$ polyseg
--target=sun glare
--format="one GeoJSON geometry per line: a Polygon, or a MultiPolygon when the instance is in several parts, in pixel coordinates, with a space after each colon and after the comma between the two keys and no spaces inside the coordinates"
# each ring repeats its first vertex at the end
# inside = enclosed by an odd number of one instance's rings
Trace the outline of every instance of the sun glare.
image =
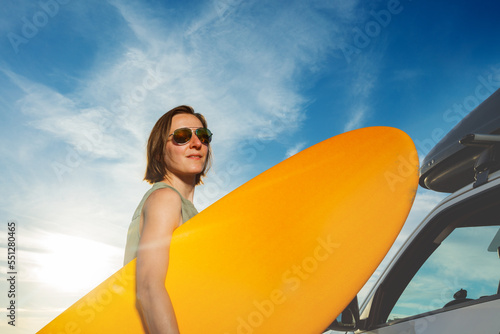
{"type": "Polygon", "coordinates": [[[116,262],[120,251],[115,247],[91,240],[66,235],[56,234],[51,234],[43,239],[43,248],[49,251],[45,253],[39,254],[38,262],[39,266],[36,271],[37,280],[55,288],[59,291],[69,293],[88,292],[119,268],[116,262]]]}

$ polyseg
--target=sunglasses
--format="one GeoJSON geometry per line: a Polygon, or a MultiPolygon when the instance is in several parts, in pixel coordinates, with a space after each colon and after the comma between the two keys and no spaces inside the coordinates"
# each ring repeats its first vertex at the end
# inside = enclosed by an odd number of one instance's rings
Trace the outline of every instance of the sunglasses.
{"type": "Polygon", "coordinates": [[[168,136],[170,137],[171,135],[175,143],[179,145],[183,145],[187,143],[191,140],[193,133],[196,135],[202,144],[207,145],[211,142],[212,134],[210,130],[206,128],[180,128],[173,131],[174,132],[168,136]]]}

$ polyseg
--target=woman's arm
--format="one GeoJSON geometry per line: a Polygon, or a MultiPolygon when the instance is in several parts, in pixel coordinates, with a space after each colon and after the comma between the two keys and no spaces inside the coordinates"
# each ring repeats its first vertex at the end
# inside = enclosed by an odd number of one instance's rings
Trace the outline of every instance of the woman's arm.
{"type": "Polygon", "coordinates": [[[146,324],[150,333],[166,333],[170,334],[179,333],[177,322],[170,298],[165,287],[165,282],[168,266],[170,243],[173,232],[181,221],[181,200],[178,194],[171,189],[165,188],[154,191],[148,198],[143,208],[143,225],[137,257],[137,298],[146,324]]]}

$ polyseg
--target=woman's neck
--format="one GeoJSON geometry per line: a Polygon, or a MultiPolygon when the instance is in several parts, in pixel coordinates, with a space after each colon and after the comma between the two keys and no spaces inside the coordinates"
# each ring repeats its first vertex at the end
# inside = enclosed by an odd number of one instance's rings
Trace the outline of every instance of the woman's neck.
{"type": "Polygon", "coordinates": [[[191,176],[184,178],[171,174],[167,176],[169,177],[164,178],[161,182],[165,183],[171,186],[177,190],[184,198],[192,202],[193,202],[194,193],[195,185],[195,179],[191,176]]]}

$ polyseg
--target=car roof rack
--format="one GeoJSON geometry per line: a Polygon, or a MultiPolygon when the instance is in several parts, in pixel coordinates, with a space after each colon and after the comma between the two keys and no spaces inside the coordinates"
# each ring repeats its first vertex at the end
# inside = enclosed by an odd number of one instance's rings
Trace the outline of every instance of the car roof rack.
{"type": "Polygon", "coordinates": [[[470,134],[469,134],[460,140],[460,143],[465,146],[472,147],[480,147],[484,148],[482,153],[476,161],[474,168],[475,176],[475,181],[473,187],[476,188],[486,183],[487,183],[490,170],[498,170],[498,166],[500,162],[500,135],[470,134]]]}
{"type": "Polygon", "coordinates": [[[472,183],[477,187],[487,182],[488,175],[500,169],[500,165],[496,162],[500,159],[499,147],[500,125],[500,88],[463,118],[425,157],[420,168],[420,178],[419,182],[422,187],[436,191],[452,193],[465,186],[472,183]]]}

